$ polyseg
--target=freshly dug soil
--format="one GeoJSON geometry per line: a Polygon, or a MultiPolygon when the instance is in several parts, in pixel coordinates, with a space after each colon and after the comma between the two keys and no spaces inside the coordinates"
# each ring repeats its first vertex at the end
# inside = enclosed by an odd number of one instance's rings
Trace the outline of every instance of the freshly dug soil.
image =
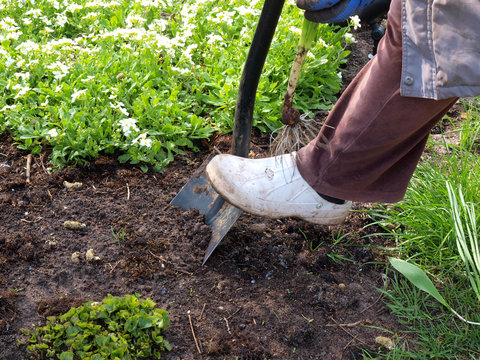
{"type": "MultiPolygon", "coordinates": [[[[178,158],[163,174],[145,173],[134,167],[122,165],[112,158],[101,157],[85,168],[68,168],[50,174],[47,152],[32,156],[27,179],[27,153],[17,149],[9,136],[0,135],[0,360],[27,360],[26,348],[15,344],[22,337],[20,329],[44,324],[46,316],[61,314],[87,301],[100,301],[109,294],[118,295],[137,293],[150,298],[170,313],[171,325],[165,336],[174,348],[164,359],[361,359],[363,350],[373,353],[384,350],[374,341],[377,336],[391,336],[399,331],[399,326],[382,301],[379,291],[385,284],[381,263],[386,260],[377,248],[388,245],[382,237],[366,236],[379,230],[374,227],[366,227],[370,221],[364,213],[354,211],[344,225],[336,227],[317,226],[293,219],[269,220],[243,213],[203,267],[201,263],[212,233],[197,210],[185,212],[169,203],[215,146],[222,151],[228,152],[231,138],[222,135],[202,147],[203,151],[178,158]],[[84,253],[92,248],[99,260],[87,263],[84,253]],[[81,223],[77,229],[65,228],[67,220],[81,223]],[[80,253],[79,262],[71,261],[74,252],[80,253]],[[77,187],[67,188],[66,183],[79,183],[77,187]]],[[[347,83],[365,63],[372,46],[368,30],[355,33],[357,39],[345,77],[347,83]]],[[[252,156],[266,156],[269,137],[253,131],[252,156]]],[[[356,209],[362,209],[363,204],[356,204],[356,209]]]]}

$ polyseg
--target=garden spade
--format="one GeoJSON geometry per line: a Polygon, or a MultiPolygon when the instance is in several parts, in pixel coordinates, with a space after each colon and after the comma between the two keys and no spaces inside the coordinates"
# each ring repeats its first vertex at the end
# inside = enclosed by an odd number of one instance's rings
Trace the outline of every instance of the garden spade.
{"type": "MultiPolygon", "coordinates": [[[[233,134],[232,138],[231,153],[238,156],[247,157],[249,150],[255,100],[258,84],[265,61],[285,0],[265,0],[260,17],[247,57],[240,82],[235,112],[233,134]]],[[[205,169],[213,155],[210,155],[196,171],[190,180],[183,187],[170,203],[186,210],[195,208],[201,213],[205,215],[205,223],[211,227],[212,236],[205,254],[202,265],[204,264],[223,238],[241,215],[242,211],[227,202],[212,188],[207,179],[205,169]]]]}

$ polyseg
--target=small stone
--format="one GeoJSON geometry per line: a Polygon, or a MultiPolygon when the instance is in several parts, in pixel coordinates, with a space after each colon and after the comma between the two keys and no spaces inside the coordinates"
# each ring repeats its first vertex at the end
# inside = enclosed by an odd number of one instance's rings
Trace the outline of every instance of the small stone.
{"type": "Polygon", "coordinates": [[[85,258],[87,262],[90,262],[99,261],[101,257],[95,256],[94,249],[89,249],[86,253],[85,258]]]}
{"type": "Polygon", "coordinates": [[[72,189],[77,189],[82,187],[83,185],[83,183],[79,182],[75,182],[71,183],[67,181],[64,181],[63,184],[64,186],[67,190],[72,189]]]}
{"type": "Polygon", "coordinates": [[[343,292],[345,290],[346,286],[344,283],[342,283],[338,284],[338,286],[339,290],[343,292]]]}
{"type": "Polygon", "coordinates": [[[126,77],[124,73],[119,73],[116,77],[117,81],[118,80],[122,79],[126,77]]]}
{"type": "Polygon", "coordinates": [[[226,280],[222,280],[218,282],[217,286],[216,286],[219,291],[221,291],[225,289],[228,285],[228,281],[226,280]]]}
{"type": "Polygon", "coordinates": [[[74,264],[80,263],[80,253],[78,252],[74,252],[73,254],[72,252],[71,259],[72,263],[76,263],[74,264]]]}
{"type": "Polygon", "coordinates": [[[262,234],[267,230],[267,228],[266,224],[262,223],[256,223],[258,224],[254,224],[250,225],[250,230],[255,233],[262,234]]]}
{"type": "Polygon", "coordinates": [[[73,230],[78,230],[86,228],[86,224],[78,222],[79,221],[72,221],[68,220],[64,222],[63,225],[66,229],[73,230]]]}
{"type": "Polygon", "coordinates": [[[375,338],[375,342],[380,345],[386,348],[386,349],[393,350],[394,346],[393,340],[387,337],[382,336],[378,336],[375,338]]]}
{"type": "Polygon", "coordinates": [[[45,243],[46,247],[49,249],[55,248],[57,244],[56,242],[51,240],[47,240],[45,243]]]}

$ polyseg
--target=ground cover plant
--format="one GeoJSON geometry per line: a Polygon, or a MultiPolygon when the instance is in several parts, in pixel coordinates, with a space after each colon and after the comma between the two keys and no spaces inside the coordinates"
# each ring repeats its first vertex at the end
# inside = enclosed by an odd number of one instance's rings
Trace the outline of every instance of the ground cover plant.
{"type": "MultiPolygon", "coordinates": [[[[207,139],[216,131],[231,131],[240,75],[262,5],[261,1],[240,0],[225,2],[212,0],[192,1],[145,0],[97,1],[78,0],[74,1],[40,0],[28,2],[4,0],[1,4],[0,33],[0,132],[9,131],[22,148],[37,153],[45,146],[52,149],[51,160],[54,165],[84,164],[102,154],[117,154],[120,161],[141,165],[145,171],[150,164],[155,170],[160,170],[173,160],[175,153],[185,154],[183,149],[197,149],[197,139],[207,139]]],[[[287,83],[289,68],[294,56],[303,18],[292,1],[284,9],[259,87],[256,104],[254,125],[264,131],[272,131],[280,126],[281,106],[287,83]]],[[[304,70],[310,76],[300,79],[296,105],[302,111],[329,108],[341,86],[340,67],[348,54],[344,46],[352,41],[347,29],[322,24],[304,70]],[[318,98],[314,105],[310,98],[318,98]]]]}
{"type": "Polygon", "coordinates": [[[28,336],[28,344],[27,351],[37,359],[84,360],[122,359],[161,358],[162,352],[170,350],[171,346],[162,336],[169,326],[169,317],[166,311],[156,308],[154,302],[149,299],[141,299],[136,295],[127,295],[122,297],[109,296],[100,302],[90,302],[78,307],[73,307],[65,314],[49,317],[46,325],[33,330],[25,329],[24,333],[28,336]]]}

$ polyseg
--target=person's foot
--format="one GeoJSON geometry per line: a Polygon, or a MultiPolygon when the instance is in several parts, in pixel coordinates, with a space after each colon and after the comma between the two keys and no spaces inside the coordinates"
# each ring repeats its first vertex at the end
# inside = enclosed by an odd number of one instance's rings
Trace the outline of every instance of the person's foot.
{"type": "Polygon", "coordinates": [[[347,201],[343,204],[334,204],[322,198],[300,175],[295,162],[295,153],[270,158],[258,159],[249,159],[227,154],[215,156],[206,167],[207,177],[213,188],[226,200],[233,205],[245,211],[253,214],[272,218],[295,217],[313,223],[325,225],[332,225],[342,223],[347,216],[351,207],[351,202],[347,201]]]}

